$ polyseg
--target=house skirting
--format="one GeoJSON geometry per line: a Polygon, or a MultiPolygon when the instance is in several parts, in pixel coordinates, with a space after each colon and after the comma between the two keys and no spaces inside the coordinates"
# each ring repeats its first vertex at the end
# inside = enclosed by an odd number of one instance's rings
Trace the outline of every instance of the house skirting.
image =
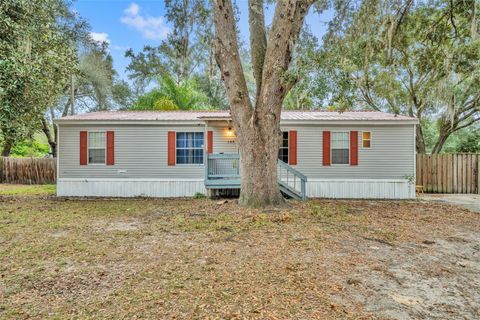
{"type": "Polygon", "coordinates": [[[415,185],[404,179],[318,179],[309,179],[306,187],[307,197],[314,198],[328,198],[351,199],[415,199],[415,185]]]}
{"type": "MultiPolygon", "coordinates": [[[[197,193],[208,194],[203,179],[110,179],[88,178],[60,178],[57,182],[57,196],[92,197],[190,197],[197,193]]],[[[391,180],[377,179],[308,179],[306,187],[307,197],[312,198],[368,199],[415,199],[415,186],[404,179],[391,180]]]]}
{"type": "Polygon", "coordinates": [[[110,179],[88,178],[77,179],[67,178],[62,178],[57,180],[57,196],[92,197],[190,197],[198,192],[206,194],[206,191],[203,179],[110,179]]]}

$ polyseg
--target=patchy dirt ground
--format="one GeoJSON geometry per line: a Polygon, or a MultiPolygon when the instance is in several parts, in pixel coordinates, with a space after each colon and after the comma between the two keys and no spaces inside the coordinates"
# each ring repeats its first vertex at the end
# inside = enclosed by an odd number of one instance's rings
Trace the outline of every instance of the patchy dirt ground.
{"type": "Polygon", "coordinates": [[[480,311],[480,214],[442,203],[375,201],[325,201],[292,202],[286,210],[246,210],[237,206],[234,201],[223,204],[208,200],[68,200],[36,195],[27,197],[9,196],[0,197],[0,318],[82,318],[122,318],[241,319],[478,319],[480,311]]]}

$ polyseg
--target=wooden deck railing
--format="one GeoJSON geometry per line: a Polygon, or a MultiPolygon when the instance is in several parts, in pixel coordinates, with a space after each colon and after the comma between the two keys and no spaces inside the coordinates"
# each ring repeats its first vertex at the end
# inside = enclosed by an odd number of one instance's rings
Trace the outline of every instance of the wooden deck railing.
{"type": "Polygon", "coordinates": [[[239,154],[208,154],[207,177],[208,179],[221,178],[240,178],[239,161],[239,154]]]}
{"type": "Polygon", "coordinates": [[[205,184],[207,188],[225,189],[240,188],[240,163],[239,154],[228,153],[226,154],[207,154],[206,159],[207,164],[205,167],[205,184]]]}
{"type": "MultiPolygon", "coordinates": [[[[208,189],[227,189],[240,188],[240,178],[241,174],[240,169],[240,161],[239,154],[227,153],[229,154],[209,154],[206,156],[205,177],[205,184],[208,189]]],[[[307,177],[287,164],[279,160],[278,162],[277,169],[278,183],[282,192],[296,199],[306,199],[306,185],[307,177]]]]}
{"type": "Polygon", "coordinates": [[[277,176],[280,188],[284,193],[294,193],[289,195],[295,198],[300,198],[304,200],[306,199],[306,187],[307,177],[300,172],[281,160],[278,160],[277,169],[277,176]]]}

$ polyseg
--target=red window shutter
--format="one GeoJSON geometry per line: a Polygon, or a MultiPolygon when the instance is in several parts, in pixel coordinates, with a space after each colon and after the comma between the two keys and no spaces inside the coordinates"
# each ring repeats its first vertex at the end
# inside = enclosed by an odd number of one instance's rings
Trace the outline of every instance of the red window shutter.
{"type": "Polygon", "coordinates": [[[174,166],[176,163],[176,132],[172,131],[169,131],[168,134],[168,165],[170,166],[174,166]]]}
{"type": "Polygon", "coordinates": [[[213,152],[213,131],[208,131],[207,136],[207,150],[208,154],[214,153],[213,152]]]}
{"type": "Polygon", "coordinates": [[[106,153],[106,164],[109,165],[113,165],[115,164],[114,153],[114,131],[107,131],[106,134],[106,142],[107,146],[106,153]]]}
{"type": "Polygon", "coordinates": [[[350,164],[351,166],[358,165],[358,131],[350,131],[350,164]]]}
{"type": "Polygon", "coordinates": [[[297,132],[296,130],[293,130],[289,131],[289,142],[288,140],[289,146],[289,164],[292,165],[297,165],[297,132]]]}
{"type": "Polygon", "coordinates": [[[87,147],[88,141],[88,135],[87,131],[80,131],[80,165],[87,165],[88,163],[88,149],[87,151],[88,145],[87,147]]]}
{"type": "Polygon", "coordinates": [[[330,131],[323,131],[323,146],[322,150],[323,156],[323,165],[326,166],[330,166],[331,162],[331,135],[330,131]]]}

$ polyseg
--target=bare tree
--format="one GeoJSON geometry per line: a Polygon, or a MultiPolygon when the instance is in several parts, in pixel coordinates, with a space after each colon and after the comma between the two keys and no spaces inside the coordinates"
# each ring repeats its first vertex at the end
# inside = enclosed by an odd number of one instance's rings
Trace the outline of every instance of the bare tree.
{"type": "Polygon", "coordinates": [[[275,206],[282,205],[284,201],[277,184],[277,157],[281,139],[280,122],[281,107],[284,99],[294,83],[285,77],[292,58],[292,53],[304,21],[313,0],[279,0],[276,5],[274,16],[267,36],[263,11],[264,5],[263,0],[248,0],[252,65],[257,88],[255,102],[250,100],[239,52],[234,14],[231,0],[214,0],[214,19],[216,35],[215,47],[217,63],[219,64],[227,92],[232,117],[237,136],[237,142],[239,147],[242,171],[240,201],[242,205],[259,207],[271,205],[275,206]]]}

